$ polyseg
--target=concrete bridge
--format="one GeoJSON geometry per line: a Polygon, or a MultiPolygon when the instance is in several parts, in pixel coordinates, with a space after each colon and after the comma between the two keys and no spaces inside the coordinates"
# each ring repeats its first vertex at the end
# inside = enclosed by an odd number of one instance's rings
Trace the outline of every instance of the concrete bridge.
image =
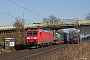
{"type": "MultiPolygon", "coordinates": [[[[59,20],[56,22],[57,21],[53,21],[49,22],[51,21],[46,22],[36,23],[28,24],[24,25],[25,29],[34,28],[43,28],[56,29],[69,28],[74,28],[83,26],[87,26],[90,25],[90,20],[76,20],[72,19],[68,19],[66,20],[59,20]]],[[[7,25],[9,26],[0,26],[0,31],[5,30],[11,30],[16,28],[12,25],[7,25]]]]}
{"type": "MultiPolygon", "coordinates": [[[[56,30],[66,28],[73,28],[80,29],[80,35],[81,37],[85,37],[86,35],[90,35],[90,20],[78,20],[80,19],[76,20],[72,19],[68,19],[66,20],[62,20],[54,21],[54,20],[46,22],[36,23],[28,24],[24,25],[25,30],[26,29],[37,28],[47,29],[56,30]]],[[[9,25],[7,26],[0,26],[0,33],[6,33],[12,31],[14,31],[16,27],[12,26],[14,25],[9,25]]]]}

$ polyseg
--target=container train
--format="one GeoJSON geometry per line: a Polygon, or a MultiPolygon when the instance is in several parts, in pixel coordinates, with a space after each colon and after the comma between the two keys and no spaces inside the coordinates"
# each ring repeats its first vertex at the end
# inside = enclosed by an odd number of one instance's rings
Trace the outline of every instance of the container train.
{"type": "Polygon", "coordinates": [[[37,47],[41,47],[49,45],[58,44],[64,43],[68,43],[73,40],[70,40],[70,39],[69,35],[70,37],[69,33],[59,32],[61,31],[54,31],[56,30],[52,31],[45,30],[39,29],[36,30],[27,30],[26,33],[26,43],[27,47],[31,47],[35,46],[37,49],[37,47]]]}

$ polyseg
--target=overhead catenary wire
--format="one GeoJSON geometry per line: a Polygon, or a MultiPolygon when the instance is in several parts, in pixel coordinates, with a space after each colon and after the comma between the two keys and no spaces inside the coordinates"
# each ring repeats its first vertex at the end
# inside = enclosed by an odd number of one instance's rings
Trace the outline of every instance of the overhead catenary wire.
{"type": "Polygon", "coordinates": [[[0,12],[0,14],[6,15],[9,16],[16,18],[16,17],[8,13],[6,13],[0,12]]]}
{"type": "Polygon", "coordinates": [[[6,0],[11,3],[24,9],[37,15],[41,17],[44,17],[40,15],[36,12],[30,10],[24,7],[13,2],[9,0],[6,0]]]}
{"type": "Polygon", "coordinates": [[[20,16],[16,16],[10,13],[0,10],[0,14],[6,15],[11,17],[18,18],[20,16]]]}
{"type": "Polygon", "coordinates": [[[31,8],[30,7],[19,0],[17,0],[18,2],[22,4],[31,9],[35,12],[38,13],[36,11],[31,8]]]}
{"type": "Polygon", "coordinates": [[[31,8],[30,7],[19,0],[16,0],[19,2],[29,8],[33,10],[34,12],[43,17],[44,16],[40,14],[31,8]]]}
{"type": "MultiPolygon", "coordinates": [[[[19,18],[21,17],[17,17],[7,12],[7,14],[5,11],[1,11],[0,9],[0,14],[6,15],[14,18],[19,18]]],[[[26,20],[26,19],[25,18],[25,20],[26,20]]]]}

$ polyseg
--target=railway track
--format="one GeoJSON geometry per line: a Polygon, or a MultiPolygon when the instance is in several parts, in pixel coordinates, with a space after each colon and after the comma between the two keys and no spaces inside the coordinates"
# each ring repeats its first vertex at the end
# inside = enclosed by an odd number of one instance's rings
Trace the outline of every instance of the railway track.
{"type": "Polygon", "coordinates": [[[28,50],[28,49],[17,51],[16,51],[9,53],[5,53],[0,55],[1,60],[30,60],[37,57],[42,56],[42,55],[47,53],[52,52],[55,50],[63,48],[68,45],[62,44],[58,45],[55,45],[42,48],[34,49],[28,50]]]}

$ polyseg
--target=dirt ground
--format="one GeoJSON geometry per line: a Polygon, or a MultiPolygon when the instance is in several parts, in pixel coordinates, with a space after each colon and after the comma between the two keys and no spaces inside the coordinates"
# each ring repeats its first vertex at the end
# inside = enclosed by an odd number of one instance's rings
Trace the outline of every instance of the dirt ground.
{"type": "MultiPolygon", "coordinates": [[[[67,47],[62,52],[60,50],[56,51],[54,54],[57,54],[53,56],[56,56],[58,54],[58,59],[55,60],[61,59],[61,58],[65,60],[84,60],[85,59],[85,60],[90,60],[90,40],[81,42],[80,44],[71,44],[67,47]],[[59,55],[61,55],[59,56],[59,55]],[[60,52],[59,51],[60,51],[60,52]],[[61,52],[61,53],[60,52],[61,52]],[[61,56],[61,57],[60,56],[61,56]],[[63,56],[63,57],[62,56],[63,56]]],[[[2,41],[0,41],[0,52],[3,52],[5,50],[3,49],[3,42],[2,41]]],[[[53,55],[53,54],[50,54],[50,56],[53,55]]],[[[49,57],[49,54],[48,54],[48,57],[49,57]]],[[[44,57],[43,58],[44,58],[44,57]]]]}
{"type": "Polygon", "coordinates": [[[0,54],[3,53],[5,53],[4,46],[4,42],[2,41],[0,41],[0,54]]]}

